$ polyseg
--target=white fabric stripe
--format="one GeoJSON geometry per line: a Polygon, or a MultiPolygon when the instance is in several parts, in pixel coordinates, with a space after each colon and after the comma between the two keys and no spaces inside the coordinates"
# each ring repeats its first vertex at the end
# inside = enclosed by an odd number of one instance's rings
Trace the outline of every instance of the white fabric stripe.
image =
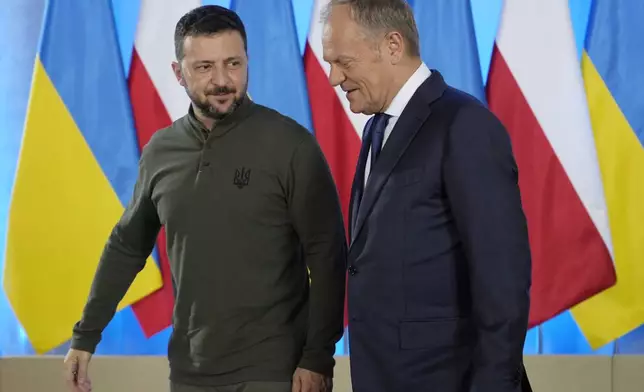
{"type": "Polygon", "coordinates": [[[201,0],[142,0],[135,44],[136,49],[160,97],[173,121],[186,114],[190,102],[183,87],[179,85],[172,70],[171,63],[175,61],[174,48],[174,32],[177,21],[187,12],[201,5],[201,0]]]}
{"type": "Polygon", "coordinates": [[[567,1],[557,0],[506,0],[497,39],[497,45],[532,110],[579,197],[612,255],[613,251],[603,187],[588,110],[580,64],[576,54],[576,47],[567,1]]]}
{"type": "MultiPolygon", "coordinates": [[[[323,60],[322,40],[323,30],[323,26],[320,20],[321,16],[321,11],[328,2],[328,0],[315,0],[308,38],[308,42],[315,56],[327,75],[328,76],[330,72],[330,65],[323,60]]],[[[340,87],[336,87],[335,91],[348,117],[359,137],[361,137],[363,129],[369,117],[365,115],[351,112],[348,101],[344,93],[340,87]]]]}

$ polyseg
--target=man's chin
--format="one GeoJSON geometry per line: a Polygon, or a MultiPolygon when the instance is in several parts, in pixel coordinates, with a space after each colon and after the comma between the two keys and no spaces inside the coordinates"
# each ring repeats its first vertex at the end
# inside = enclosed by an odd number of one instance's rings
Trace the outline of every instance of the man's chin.
{"type": "Polygon", "coordinates": [[[352,112],[356,114],[366,114],[364,113],[365,109],[364,106],[354,102],[349,102],[349,107],[352,112]]]}
{"type": "Polygon", "coordinates": [[[208,110],[207,116],[215,120],[221,120],[228,116],[231,112],[229,111],[210,110],[209,112],[208,110]]]}
{"type": "Polygon", "coordinates": [[[215,105],[211,106],[214,113],[225,115],[231,112],[232,103],[228,105],[219,106],[221,105],[215,105]]]}

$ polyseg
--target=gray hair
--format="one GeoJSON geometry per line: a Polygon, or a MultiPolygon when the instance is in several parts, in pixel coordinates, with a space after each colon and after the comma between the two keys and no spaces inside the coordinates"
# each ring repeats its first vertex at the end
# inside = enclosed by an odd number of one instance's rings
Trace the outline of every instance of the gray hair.
{"type": "Polygon", "coordinates": [[[395,31],[401,34],[406,44],[410,56],[420,57],[419,36],[412,9],[405,0],[331,0],[326,6],[322,13],[322,23],[326,22],[333,6],[344,5],[348,5],[351,13],[351,18],[359,25],[372,34],[385,33],[395,31]]]}

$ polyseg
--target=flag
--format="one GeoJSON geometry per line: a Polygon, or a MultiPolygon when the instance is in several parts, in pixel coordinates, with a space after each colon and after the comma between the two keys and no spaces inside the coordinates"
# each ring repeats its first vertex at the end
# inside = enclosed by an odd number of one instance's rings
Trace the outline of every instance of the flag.
{"type": "Polygon", "coordinates": [[[593,131],[598,151],[599,164],[603,177],[612,237],[617,275],[617,284],[572,309],[572,313],[582,332],[593,348],[598,348],[624,335],[644,323],[644,208],[644,113],[642,109],[641,88],[644,84],[644,53],[641,48],[641,40],[644,35],[644,5],[640,2],[625,0],[594,0],[585,48],[582,54],[582,69],[593,131]]]}
{"type": "Polygon", "coordinates": [[[304,72],[291,0],[233,0],[231,7],[240,17],[245,25],[248,43],[249,65],[249,94],[255,102],[269,107],[293,119],[306,128],[311,130],[310,110],[304,72]],[[279,43],[279,55],[276,55],[276,43],[279,43]],[[284,75],[288,75],[288,83],[285,83],[284,75]]]}
{"type": "Polygon", "coordinates": [[[533,262],[533,285],[531,291],[530,327],[535,326],[615,284],[615,273],[612,258],[612,243],[601,176],[586,101],[580,67],[570,20],[568,4],[559,0],[506,0],[490,71],[487,94],[489,106],[505,125],[510,134],[518,166],[522,200],[527,218],[533,262]]]}
{"type": "MultiPolygon", "coordinates": [[[[322,10],[329,0],[315,0],[308,39],[305,46],[304,59],[304,64],[311,108],[311,114],[313,127],[316,138],[327,160],[339,194],[342,212],[345,224],[345,230],[347,234],[349,219],[348,213],[352,183],[361,144],[361,136],[368,117],[364,115],[351,112],[349,108],[349,102],[340,87],[333,88],[328,79],[331,66],[323,60],[322,47],[322,35],[323,27],[321,19],[322,10]]],[[[345,305],[345,326],[347,323],[347,309],[345,305]]]]}
{"type": "MultiPolygon", "coordinates": [[[[11,305],[37,353],[50,351],[70,338],[73,324],[80,318],[105,242],[131,196],[137,174],[137,154],[130,109],[109,0],[82,2],[71,0],[50,0],[45,11],[43,30],[34,68],[29,104],[9,215],[4,287],[11,305]]],[[[161,284],[159,269],[150,257],[119,305],[120,310],[159,288],[161,284]]]]}
{"type": "Polygon", "coordinates": [[[472,95],[481,101],[485,103],[485,94],[474,27],[470,0],[451,0],[449,1],[414,1],[413,7],[420,40],[420,48],[422,60],[431,68],[439,70],[448,84],[472,95]]]}
{"type": "MultiPolygon", "coordinates": [[[[156,131],[170,125],[174,121],[187,114],[190,102],[185,91],[177,81],[171,67],[172,62],[176,60],[174,49],[174,32],[176,24],[184,14],[201,5],[199,0],[142,0],[129,77],[129,89],[139,147],[141,150],[156,131]]],[[[174,302],[174,288],[166,248],[165,228],[162,228],[157,240],[157,252],[163,278],[163,288],[134,304],[133,310],[146,336],[151,336],[171,325],[174,302]]]]}

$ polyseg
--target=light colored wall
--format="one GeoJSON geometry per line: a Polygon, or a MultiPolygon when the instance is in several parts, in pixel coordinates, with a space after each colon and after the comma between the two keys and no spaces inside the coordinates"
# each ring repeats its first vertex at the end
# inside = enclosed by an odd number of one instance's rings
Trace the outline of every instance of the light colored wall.
{"type": "MultiPolygon", "coordinates": [[[[525,361],[534,392],[644,392],[644,356],[542,356],[527,356],[525,361]]],[[[167,360],[163,357],[107,357],[102,356],[93,358],[89,373],[93,382],[93,392],[168,392],[168,371],[167,360]]],[[[0,392],[66,392],[62,374],[62,357],[30,357],[0,358],[0,392]]],[[[349,359],[345,357],[338,357],[334,392],[351,392],[349,372],[349,359]]]]}

